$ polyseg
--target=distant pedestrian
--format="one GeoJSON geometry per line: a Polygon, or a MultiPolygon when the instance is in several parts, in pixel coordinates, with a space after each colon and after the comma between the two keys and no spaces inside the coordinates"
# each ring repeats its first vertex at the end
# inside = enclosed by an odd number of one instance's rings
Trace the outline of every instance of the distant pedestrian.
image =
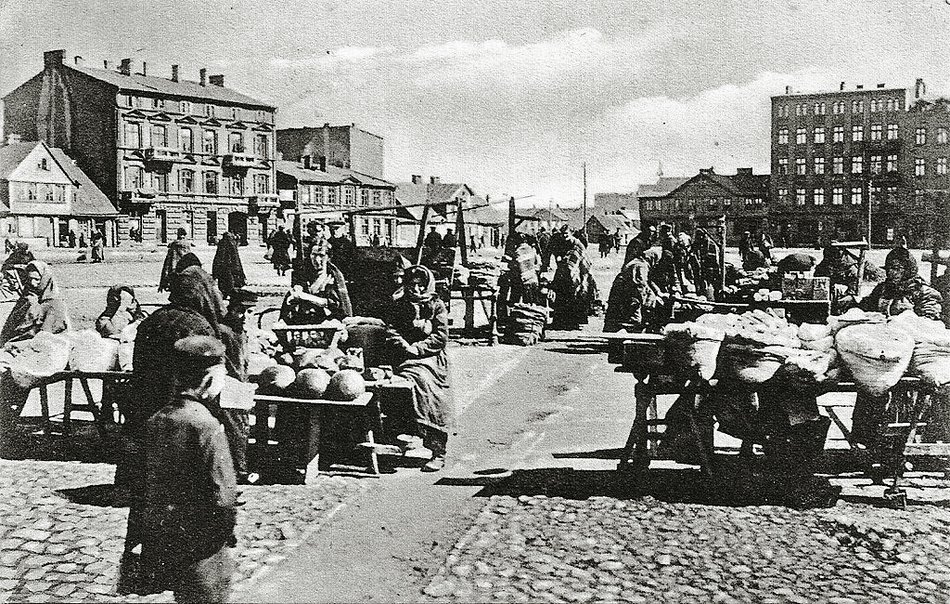
{"type": "Polygon", "coordinates": [[[69,247],[72,248],[76,247],[77,239],[75,232],[71,229],[69,229],[67,238],[69,247]]]}
{"type": "Polygon", "coordinates": [[[760,238],[758,246],[759,250],[771,266],[773,260],[771,251],[774,247],[774,243],[771,237],[767,232],[763,231],[760,235],[760,238]]]}
{"type": "Polygon", "coordinates": [[[372,238],[372,239],[371,243],[372,247],[380,247],[381,243],[380,236],[378,233],[375,233],[372,238]]]}
{"type": "Polygon", "coordinates": [[[279,225],[277,230],[271,236],[269,243],[272,250],[271,261],[278,275],[283,276],[291,265],[291,260],[289,252],[292,242],[290,235],[285,230],[283,225],[279,225]]]}
{"type": "Polygon", "coordinates": [[[439,250],[442,246],[443,238],[437,231],[435,227],[431,227],[429,232],[424,239],[424,247],[428,248],[433,251],[439,250]]]}
{"type": "Polygon", "coordinates": [[[86,246],[86,237],[84,232],[81,232],[79,236],[78,244],[80,248],[85,248],[86,246]]]}
{"type": "Polygon", "coordinates": [[[470,251],[474,253],[478,250],[476,239],[474,235],[470,235],[470,251]]]}
{"type": "Polygon", "coordinates": [[[235,290],[244,287],[246,278],[239,253],[237,238],[231,232],[225,232],[218,243],[215,255],[212,264],[212,275],[217,282],[218,287],[225,299],[230,299],[235,290]]]}
{"type": "Polygon", "coordinates": [[[94,263],[104,262],[105,235],[99,230],[95,229],[92,234],[91,239],[91,261],[94,263]]]}
{"type": "Polygon", "coordinates": [[[612,247],[613,247],[613,243],[610,235],[605,233],[600,238],[598,244],[598,248],[600,253],[600,257],[603,259],[608,257],[612,247]]]}
{"type": "MultiPolygon", "coordinates": [[[[169,291],[171,286],[171,277],[176,272],[178,263],[183,256],[191,252],[191,244],[187,239],[187,231],[183,228],[178,228],[176,233],[177,239],[168,244],[168,248],[165,260],[163,266],[158,291],[169,291]]],[[[79,246],[83,247],[82,240],[79,246]]]]}
{"type": "Polygon", "coordinates": [[[452,229],[447,229],[446,233],[442,240],[442,247],[449,249],[455,249],[459,243],[457,238],[452,229]]]}

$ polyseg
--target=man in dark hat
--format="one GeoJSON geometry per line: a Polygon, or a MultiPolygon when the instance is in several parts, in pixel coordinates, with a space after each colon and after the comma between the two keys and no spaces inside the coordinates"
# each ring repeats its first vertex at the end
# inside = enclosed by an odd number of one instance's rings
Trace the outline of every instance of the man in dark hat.
{"type": "Polygon", "coordinates": [[[220,393],[226,373],[224,360],[225,347],[218,339],[207,336],[189,336],[175,342],[174,370],[176,377],[176,395],[147,421],[146,452],[147,467],[142,560],[143,569],[152,589],[173,590],[177,602],[224,602],[228,599],[233,562],[228,548],[234,541],[236,490],[233,464],[222,425],[207,407],[220,393]]]}

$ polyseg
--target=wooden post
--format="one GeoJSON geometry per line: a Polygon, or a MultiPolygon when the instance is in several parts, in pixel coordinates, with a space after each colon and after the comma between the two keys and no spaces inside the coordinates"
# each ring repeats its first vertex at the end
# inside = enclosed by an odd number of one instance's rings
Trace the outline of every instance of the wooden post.
{"type": "Polygon", "coordinates": [[[463,207],[462,200],[459,199],[457,208],[456,225],[457,238],[460,245],[461,262],[464,267],[468,262],[465,225],[463,211],[463,207]]]}
{"type": "Polygon", "coordinates": [[[427,226],[428,217],[431,206],[427,205],[423,207],[423,212],[420,223],[420,227],[417,239],[415,263],[417,265],[421,264],[424,244],[426,234],[425,230],[427,226]]]}
{"type": "Polygon", "coordinates": [[[506,243],[504,247],[504,254],[511,256],[513,251],[512,244],[514,237],[516,225],[516,216],[515,199],[512,195],[509,200],[508,213],[508,235],[506,243]]]}
{"type": "Polygon", "coordinates": [[[726,247],[726,217],[724,213],[719,219],[718,224],[718,232],[720,240],[719,260],[720,268],[720,292],[724,291],[726,280],[725,249],[726,247]]]}

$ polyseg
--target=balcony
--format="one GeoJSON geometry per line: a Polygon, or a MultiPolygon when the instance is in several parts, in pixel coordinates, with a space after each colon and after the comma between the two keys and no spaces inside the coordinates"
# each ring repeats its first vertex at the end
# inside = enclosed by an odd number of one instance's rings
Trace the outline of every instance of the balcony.
{"type": "Polygon", "coordinates": [[[141,188],[134,190],[119,191],[119,209],[125,211],[147,211],[158,193],[153,189],[141,188]]]}
{"type": "Polygon", "coordinates": [[[251,210],[259,212],[280,208],[280,197],[276,194],[256,194],[248,197],[248,202],[251,210]]]}
{"type": "Polygon", "coordinates": [[[223,166],[231,168],[239,168],[243,169],[255,167],[258,163],[257,159],[253,154],[232,152],[224,156],[223,166]]]}
{"type": "Polygon", "coordinates": [[[146,149],[145,150],[145,157],[146,161],[154,162],[171,163],[181,160],[181,154],[177,150],[166,147],[151,147],[146,149]]]}

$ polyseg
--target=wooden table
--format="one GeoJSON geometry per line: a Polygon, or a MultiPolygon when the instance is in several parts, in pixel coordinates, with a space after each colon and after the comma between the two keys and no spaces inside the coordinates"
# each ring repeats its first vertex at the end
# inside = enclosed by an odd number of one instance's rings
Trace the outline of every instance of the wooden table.
{"type": "Polygon", "coordinates": [[[62,436],[69,436],[71,432],[71,416],[74,411],[87,411],[93,416],[96,427],[101,437],[105,438],[107,434],[105,429],[107,417],[103,413],[106,406],[113,403],[108,397],[110,387],[127,383],[131,378],[131,372],[119,371],[89,372],[66,370],[42,378],[33,384],[32,389],[39,389],[40,404],[44,423],[44,433],[47,437],[53,434],[51,417],[49,405],[49,386],[59,382],[64,382],[65,391],[62,430],[62,436]],[[73,381],[78,381],[86,398],[86,404],[74,404],[72,400],[72,393],[73,381]],[[101,380],[103,384],[103,392],[101,401],[98,405],[95,401],[88,380],[101,380]]]}

